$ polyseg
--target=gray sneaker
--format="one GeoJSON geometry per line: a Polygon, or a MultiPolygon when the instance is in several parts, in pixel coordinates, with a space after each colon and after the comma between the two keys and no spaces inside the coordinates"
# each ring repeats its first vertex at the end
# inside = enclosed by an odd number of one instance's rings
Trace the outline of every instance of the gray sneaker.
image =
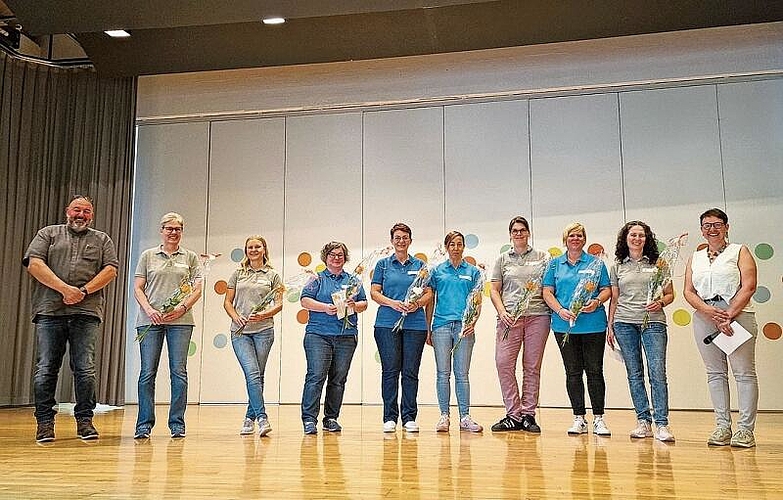
{"type": "Polygon", "coordinates": [[[332,418],[323,420],[322,426],[325,431],[332,432],[341,432],[342,428],[336,419],[332,418]]]}
{"type": "Polygon", "coordinates": [[[245,418],[239,433],[241,435],[249,435],[254,433],[255,427],[255,421],[249,418],[245,418]]]}
{"type": "Polygon", "coordinates": [[[708,445],[719,446],[725,446],[730,444],[732,440],[732,433],[730,427],[718,426],[713,432],[710,436],[707,441],[708,445]]]}
{"type": "Polygon", "coordinates": [[[267,418],[261,417],[258,421],[259,433],[259,437],[264,437],[272,431],[272,428],[267,418]]]}
{"type": "Polygon", "coordinates": [[[753,432],[747,429],[741,428],[735,432],[731,438],[730,443],[731,446],[734,447],[751,448],[756,446],[755,439],[753,432]]]}

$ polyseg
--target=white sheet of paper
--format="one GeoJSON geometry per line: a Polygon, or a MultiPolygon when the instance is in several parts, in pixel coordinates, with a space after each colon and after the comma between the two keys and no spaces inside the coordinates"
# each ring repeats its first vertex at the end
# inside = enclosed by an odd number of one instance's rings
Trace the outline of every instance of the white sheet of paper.
{"type": "Polygon", "coordinates": [[[722,350],[728,355],[732,354],[735,350],[748,340],[752,338],[752,335],[737,322],[733,321],[730,325],[734,333],[730,336],[721,333],[721,334],[714,338],[712,343],[714,344],[722,350]]]}

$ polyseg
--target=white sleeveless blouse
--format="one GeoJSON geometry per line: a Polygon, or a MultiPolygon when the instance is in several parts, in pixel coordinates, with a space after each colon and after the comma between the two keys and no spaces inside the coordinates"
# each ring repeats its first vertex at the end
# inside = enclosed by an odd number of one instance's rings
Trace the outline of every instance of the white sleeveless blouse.
{"type": "MultiPolygon", "coordinates": [[[[739,253],[743,245],[731,243],[710,263],[708,255],[708,248],[695,251],[691,260],[692,280],[694,287],[701,298],[706,300],[720,295],[729,304],[740,287],[740,271],[738,265],[739,253]]],[[[752,312],[752,302],[748,303],[743,310],[752,312]]]]}

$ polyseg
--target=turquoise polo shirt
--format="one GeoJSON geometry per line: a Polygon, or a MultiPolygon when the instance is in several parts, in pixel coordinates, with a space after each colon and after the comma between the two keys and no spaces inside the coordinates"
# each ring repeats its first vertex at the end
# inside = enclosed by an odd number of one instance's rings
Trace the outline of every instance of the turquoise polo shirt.
{"type": "MultiPolygon", "coordinates": [[[[597,258],[583,251],[581,255],[575,264],[570,264],[565,254],[553,259],[544,275],[543,282],[543,287],[553,287],[555,296],[562,307],[569,308],[575,290],[582,276],[589,272],[586,268],[597,258]]],[[[593,312],[580,314],[571,332],[572,334],[595,333],[605,332],[607,328],[607,320],[605,308],[602,304],[593,312]]],[[[563,333],[567,332],[569,328],[569,323],[561,318],[557,311],[553,311],[551,327],[554,332],[563,333]]],[[[591,298],[597,298],[601,288],[610,287],[610,281],[606,267],[602,262],[598,284],[598,288],[593,293],[591,298]]]]}
{"type": "MultiPolygon", "coordinates": [[[[405,262],[400,262],[394,254],[378,261],[373,272],[372,284],[381,286],[383,295],[391,299],[403,301],[409,287],[425,264],[422,260],[408,255],[405,262]]],[[[375,327],[390,328],[399,320],[401,313],[388,306],[380,305],[376,316],[375,327]]],[[[407,315],[403,325],[405,330],[419,330],[426,331],[426,320],[424,309],[420,308],[416,311],[407,315]]]]}
{"type": "Polygon", "coordinates": [[[432,328],[436,328],[453,321],[461,321],[463,316],[469,294],[480,279],[480,273],[479,269],[463,260],[455,269],[449,260],[438,265],[433,271],[430,286],[435,294],[435,305],[432,328]]]}
{"type": "MultiPolygon", "coordinates": [[[[309,311],[309,319],[305,330],[305,334],[316,334],[324,336],[358,335],[358,314],[349,315],[349,322],[353,325],[343,329],[344,322],[342,318],[338,319],[336,315],[330,315],[324,312],[314,311],[309,311]]],[[[323,303],[333,304],[332,293],[340,290],[349,282],[350,274],[344,271],[336,275],[325,270],[318,273],[318,278],[303,289],[301,293],[301,298],[308,297],[323,303]]],[[[366,297],[363,287],[360,287],[355,302],[365,301],[366,297]]]]}

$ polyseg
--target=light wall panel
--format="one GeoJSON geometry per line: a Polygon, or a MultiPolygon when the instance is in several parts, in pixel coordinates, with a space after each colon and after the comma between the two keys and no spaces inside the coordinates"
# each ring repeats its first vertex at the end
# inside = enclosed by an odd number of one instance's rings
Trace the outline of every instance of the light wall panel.
{"type": "MultiPolygon", "coordinates": [[[[320,251],[324,244],[333,240],[345,242],[352,257],[345,267],[350,273],[362,257],[362,213],[363,207],[362,184],[362,125],[360,113],[292,117],[286,120],[285,230],[283,267],[286,277],[296,274],[301,268],[298,257],[304,252],[312,257],[311,269],[320,263],[320,251]]],[[[280,396],[281,402],[300,403],[306,366],[303,348],[304,325],[296,319],[301,307],[298,302],[285,304],[282,316],[280,396]]],[[[359,343],[348,378],[345,395],[345,403],[361,402],[361,356],[362,344],[367,336],[366,324],[361,317],[359,343]]]]}
{"type": "MultiPolygon", "coordinates": [[[[532,211],[535,215],[534,226],[538,235],[536,242],[539,247],[557,253],[562,251],[562,229],[571,222],[578,221],[585,226],[588,238],[585,250],[596,244],[608,252],[612,249],[617,228],[623,221],[620,164],[619,133],[617,98],[614,93],[571,97],[530,100],[530,126],[532,189],[532,211]]],[[[564,370],[558,347],[552,334],[546,348],[542,367],[540,404],[548,406],[570,406],[565,390],[564,370]]],[[[626,405],[628,400],[624,368],[606,358],[607,405],[626,405]]]]}
{"type": "MultiPolygon", "coordinates": [[[[363,182],[364,204],[362,224],[365,251],[370,251],[390,244],[389,230],[394,223],[400,221],[409,225],[413,232],[413,241],[409,250],[411,254],[422,253],[430,256],[443,233],[443,109],[439,107],[364,113],[363,138],[363,182]]],[[[363,402],[381,403],[380,379],[381,375],[380,359],[374,337],[374,325],[378,307],[371,299],[369,309],[362,315],[363,331],[362,362],[363,402]]],[[[430,383],[431,375],[435,373],[433,351],[429,346],[425,346],[420,374],[419,402],[436,403],[434,383],[430,383]]]]}
{"type": "MultiPolygon", "coordinates": [[[[446,107],[444,113],[446,220],[446,231],[457,229],[466,235],[465,255],[474,258],[477,263],[484,266],[488,277],[501,248],[509,243],[507,223],[514,215],[523,215],[533,224],[531,214],[530,177],[528,138],[528,101],[520,100],[446,107]]],[[[487,283],[482,313],[477,324],[476,338],[471,365],[471,404],[491,405],[502,404],[494,361],[496,313],[489,299],[487,283]]],[[[521,362],[518,367],[521,375],[521,362]]]]}
{"type": "MultiPolygon", "coordinates": [[[[203,122],[142,126],[137,128],[137,146],[131,252],[128,271],[132,277],[142,250],[161,244],[160,226],[159,222],[162,215],[172,211],[180,213],[186,219],[181,245],[198,253],[204,252],[206,237],[208,143],[209,123],[203,122]]],[[[140,368],[140,354],[133,327],[138,309],[132,290],[134,279],[129,279],[128,324],[126,340],[126,402],[137,402],[137,385],[140,368]]],[[[202,354],[201,333],[203,321],[203,300],[193,308],[196,326],[192,336],[191,354],[188,359],[189,382],[188,402],[198,402],[201,382],[200,366],[202,354]]],[[[164,348],[156,381],[156,402],[166,402],[170,401],[170,387],[166,347],[164,348]]]]}
{"type": "MultiPolygon", "coordinates": [[[[231,345],[230,319],[223,307],[225,284],[243,256],[244,242],[249,235],[261,235],[267,242],[271,264],[279,274],[283,275],[284,179],[285,157],[285,118],[215,122],[211,124],[208,233],[207,246],[210,253],[223,253],[213,264],[204,295],[205,317],[202,342],[204,354],[202,366],[201,402],[240,402],[247,399],[244,377],[231,345]]],[[[275,341],[266,365],[264,397],[267,402],[279,402],[281,320],[279,313],[275,318],[275,341]]]]}

